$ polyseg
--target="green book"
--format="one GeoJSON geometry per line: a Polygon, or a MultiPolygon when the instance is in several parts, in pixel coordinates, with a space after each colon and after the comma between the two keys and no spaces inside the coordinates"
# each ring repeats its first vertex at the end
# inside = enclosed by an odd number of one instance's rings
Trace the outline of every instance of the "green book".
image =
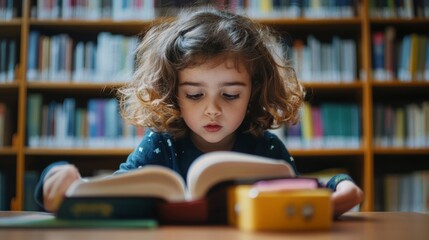
{"type": "Polygon", "coordinates": [[[12,212],[4,211],[0,213],[0,229],[3,228],[110,228],[156,228],[158,225],[157,221],[152,219],[114,219],[70,220],[59,219],[55,217],[55,215],[43,212],[33,212],[29,211],[19,212],[12,212]]]}

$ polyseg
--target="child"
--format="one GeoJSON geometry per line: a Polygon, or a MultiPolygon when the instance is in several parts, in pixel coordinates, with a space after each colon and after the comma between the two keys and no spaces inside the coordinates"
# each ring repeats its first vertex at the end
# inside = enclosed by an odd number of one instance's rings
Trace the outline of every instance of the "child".
{"type": "MultiPolygon", "coordinates": [[[[287,65],[280,41],[265,27],[257,24],[245,17],[230,13],[209,8],[192,11],[183,11],[175,21],[161,23],[151,28],[145,35],[137,50],[137,67],[133,81],[119,90],[123,117],[130,122],[148,128],[142,141],[115,173],[121,173],[150,164],[166,166],[176,171],[185,179],[189,167],[194,159],[206,152],[222,150],[242,152],[278,159],[283,159],[291,164],[297,173],[294,161],[281,141],[266,129],[278,127],[283,124],[290,125],[297,121],[298,112],[303,100],[303,89],[297,80],[293,68],[287,65]]],[[[38,201],[49,211],[56,211],[66,190],[71,183],[80,177],[78,170],[72,165],[61,162],[49,166],[43,173],[36,194],[38,201]]],[[[340,175],[333,178],[327,185],[335,191],[332,196],[336,216],[340,215],[362,201],[363,193],[351,180],[347,175],[340,175]]]]}

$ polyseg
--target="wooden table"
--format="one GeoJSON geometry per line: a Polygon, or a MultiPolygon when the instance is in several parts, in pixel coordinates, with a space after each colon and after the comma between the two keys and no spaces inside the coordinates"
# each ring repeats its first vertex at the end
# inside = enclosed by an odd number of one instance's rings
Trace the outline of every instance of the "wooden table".
{"type": "Polygon", "coordinates": [[[7,240],[21,239],[42,240],[75,240],[92,239],[103,240],[116,239],[120,240],[165,239],[179,240],[183,239],[190,240],[204,240],[209,239],[224,240],[228,239],[237,240],[257,240],[262,239],[266,240],[275,239],[283,240],[296,239],[331,239],[338,240],[342,239],[351,240],[356,239],[368,240],[373,239],[382,240],[403,239],[407,240],[422,239],[429,240],[429,213],[389,212],[363,212],[361,213],[347,213],[333,223],[333,227],[330,231],[312,232],[244,232],[228,226],[163,226],[153,229],[39,229],[0,229],[0,240],[7,240]]]}

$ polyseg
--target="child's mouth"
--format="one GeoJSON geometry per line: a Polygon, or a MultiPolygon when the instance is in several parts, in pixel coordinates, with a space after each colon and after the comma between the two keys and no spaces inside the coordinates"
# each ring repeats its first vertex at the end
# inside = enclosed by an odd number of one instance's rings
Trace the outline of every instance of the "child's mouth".
{"type": "Polygon", "coordinates": [[[205,126],[204,125],[204,129],[208,132],[215,132],[219,131],[222,127],[220,125],[210,124],[205,126]]]}

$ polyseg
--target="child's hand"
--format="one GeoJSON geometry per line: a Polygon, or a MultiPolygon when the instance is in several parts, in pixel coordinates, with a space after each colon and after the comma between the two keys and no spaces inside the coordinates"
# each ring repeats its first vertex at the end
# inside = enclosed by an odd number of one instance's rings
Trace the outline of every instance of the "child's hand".
{"type": "Polygon", "coordinates": [[[75,166],[70,164],[56,166],[49,170],[44,180],[43,187],[43,196],[44,206],[47,211],[52,212],[56,212],[58,209],[62,201],[69,186],[75,181],[81,178],[80,174],[78,170],[75,166]]]}
{"type": "Polygon", "coordinates": [[[364,195],[363,191],[356,185],[351,181],[346,180],[340,182],[336,187],[336,191],[333,193],[331,198],[333,203],[334,211],[334,216],[339,216],[344,213],[351,209],[355,206],[363,201],[364,195]]]}

